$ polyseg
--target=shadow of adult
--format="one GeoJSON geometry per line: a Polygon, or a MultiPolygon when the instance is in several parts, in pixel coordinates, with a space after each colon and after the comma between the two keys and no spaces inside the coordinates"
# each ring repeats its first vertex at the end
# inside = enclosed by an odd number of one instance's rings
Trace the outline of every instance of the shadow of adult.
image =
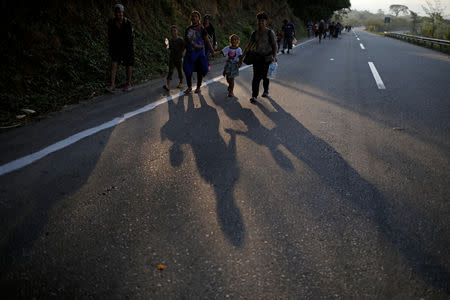
{"type": "Polygon", "coordinates": [[[245,235],[245,228],[240,211],[235,202],[233,194],[235,186],[240,174],[236,158],[236,136],[232,134],[228,146],[219,131],[220,120],[217,111],[212,106],[208,105],[204,97],[199,93],[200,106],[195,108],[193,95],[181,97],[176,104],[172,101],[168,102],[169,120],[161,129],[161,139],[169,138],[173,143],[170,149],[170,159],[172,167],[176,167],[182,164],[184,157],[181,147],[185,143],[191,146],[194,154],[197,167],[202,178],[214,188],[217,204],[217,216],[220,227],[226,237],[234,246],[239,247],[243,246],[245,235]],[[185,110],[184,102],[187,97],[187,109],[185,110]]]}
{"type": "MultiPolygon", "coordinates": [[[[267,99],[276,111],[268,110],[263,104],[257,103],[258,108],[277,125],[271,130],[283,146],[316,173],[320,179],[344,199],[359,207],[361,212],[377,226],[379,232],[389,240],[393,246],[397,248],[415,271],[427,281],[448,294],[450,291],[449,287],[450,277],[448,271],[439,263],[439,259],[430,254],[420,242],[403,231],[398,223],[392,216],[396,210],[371,183],[366,180],[341,157],[337,151],[323,140],[315,136],[290,114],[271,98],[267,99]]],[[[405,218],[413,220],[421,220],[420,216],[410,215],[410,212],[403,210],[402,214],[405,218]]],[[[426,224],[426,220],[418,222],[426,224]]]]}
{"type": "Polygon", "coordinates": [[[274,135],[272,131],[263,126],[252,110],[247,108],[243,108],[241,104],[234,98],[222,96],[218,91],[225,90],[225,85],[221,83],[216,83],[214,88],[209,88],[209,94],[214,103],[223,109],[225,113],[230,119],[242,121],[247,127],[247,131],[243,131],[230,129],[226,129],[226,132],[233,134],[243,135],[259,145],[267,147],[270,151],[273,158],[280,167],[287,171],[292,171],[294,168],[292,163],[289,159],[278,147],[281,143],[278,138],[274,135]]]}

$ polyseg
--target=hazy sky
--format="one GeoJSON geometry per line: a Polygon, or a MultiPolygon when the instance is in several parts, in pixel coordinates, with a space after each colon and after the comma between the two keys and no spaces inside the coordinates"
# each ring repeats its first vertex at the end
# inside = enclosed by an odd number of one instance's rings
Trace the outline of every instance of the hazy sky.
{"type": "MultiPolygon", "coordinates": [[[[393,4],[399,4],[406,5],[409,9],[414,11],[420,15],[426,15],[421,5],[427,6],[425,0],[350,0],[351,4],[351,9],[362,10],[367,10],[371,12],[376,13],[378,9],[382,9],[385,13],[389,13],[389,6],[393,4]]],[[[450,0],[440,0],[441,6],[444,10],[444,14],[446,18],[450,18],[450,0]]],[[[434,0],[429,0],[434,6],[434,0]]]]}

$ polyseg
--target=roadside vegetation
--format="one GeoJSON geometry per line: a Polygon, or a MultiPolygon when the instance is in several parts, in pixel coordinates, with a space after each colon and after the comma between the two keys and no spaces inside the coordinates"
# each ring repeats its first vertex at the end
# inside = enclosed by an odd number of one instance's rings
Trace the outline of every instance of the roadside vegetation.
{"type": "Polygon", "coordinates": [[[377,33],[382,33],[386,31],[404,31],[407,33],[427,37],[439,39],[450,40],[450,20],[444,19],[442,1],[436,0],[431,1],[424,1],[424,5],[422,5],[423,12],[427,16],[420,16],[418,12],[411,11],[406,5],[391,4],[389,12],[386,12],[380,9],[376,14],[366,11],[348,11],[344,19],[344,22],[353,26],[364,26],[369,31],[377,33]],[[386,16],[390,19],[390,23],[385,23],[386,16]]]}
{"type": "MultiPolygon", "coordinates": [[[[109,80],[109,60],[107,48],[107,20],[113,16],[112,7],[115,2],[97,0],[87,1],[47,1],[39,0],[31,2],[19,0],[14,2],[10,1],[3,3],[7,27],[3,26],[0,31],[4,41],[0,46],[0,54],[3,66],[0,83],[0,127],[22,124],[44,117],[50,112],[57,111],[66,106],[90,99],[104,93],[104,89],[109,80]]],[[[196,8],[203,14],[208,13],[212,15],[212,22],[216,30],[219,50],[228,43],[228,37],[232,32],[241,36],[241,44],[245,45],[256,25],[255,16],[258,10],[266,10],[271,18],[269,26],[275,29],[279,28],[284,17],[290,19],[297,25],[297,37],[305,36],[303,22],[295,16],[287,1],[247,1],[243,3],[236,1],[217,1],[152,0],[122,1],[125,6],[125,16],[133,22],[135,53],[135,64],[133,68],[132,83],[136,85],[165,75],[167,71],[167,60],[168,52],[164,43],[165,38],[169,36],[169,28],[173,23],[178,27],[180,35],[184,35],[184,30],[189,23],[189,12],[196,8]]],[[[119,84],[125,81],[125,72],[120,68],[115,81],[119,84]]]]}

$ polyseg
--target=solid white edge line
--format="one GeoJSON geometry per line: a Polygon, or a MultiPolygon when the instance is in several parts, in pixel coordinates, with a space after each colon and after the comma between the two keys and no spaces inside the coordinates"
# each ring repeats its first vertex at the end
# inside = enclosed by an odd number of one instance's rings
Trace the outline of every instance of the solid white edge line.
{"type": "MultiPolygon", "coordinates": [[[[152,110],[158,106],[184,95],[181,91],[180,93],[171,95],[151,103],[143,107],[133,111],[125,113],[123,116],[115,118],[114,119],[95,127],[80,132],[44,148],[39,151],[7,163],[0,166],[0,176],[22,168],[33,163],[34,162],[43,158],[48,155],[71,145],[85,138],[101,131],[115,126],[130,118],[145,112],[152,110]]],[[[202,86],[205,86],[220,80],[224,78],[224,76],[218,76],[203,83],[202,86]]],[[[311,39],[296,45],[292,48],[295,48],[313,41],[315,39],[311,39]]],[[[250,67],[250,64],[239,68],[239,70],[244,70],[250,67]]]]}
{"type": "Polygon", "coordinates": [[[376,82],[379,89],[385,89],[385,86],[373,62],[368,62],[370,68],[374,78],[376,82]]]}
{"type": "Polygon", "coordinates": [[[365,50],[365,48],[363,44],[361,42],[360,45],[361,49],[365,50]]]}

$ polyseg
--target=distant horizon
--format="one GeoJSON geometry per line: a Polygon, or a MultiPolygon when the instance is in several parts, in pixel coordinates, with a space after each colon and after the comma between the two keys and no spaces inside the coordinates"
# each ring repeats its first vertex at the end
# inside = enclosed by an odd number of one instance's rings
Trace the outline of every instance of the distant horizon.
{"type": "MultiPolygon", "coordinates": [[[[375,1],[371,0],[350,0],[351,4],[350,10],[355,10],[362,11],[366,10],[372,13],[376,14],[380,8],[383,10],[385,14],[390,14],[389,6],[395,4],[405,5],[411,10],[417,13],[421,16],[426,16],[426,14],[421,5],[427,7],[426,0],[379,0],[375,1]]],[[[450,0],[441,0],[441,8],[443,8],[443,17],[449,20],[450,16],[450,0]]],[[[433,4],[436,3],[432,0],[429,1],[433,4]]]]}

